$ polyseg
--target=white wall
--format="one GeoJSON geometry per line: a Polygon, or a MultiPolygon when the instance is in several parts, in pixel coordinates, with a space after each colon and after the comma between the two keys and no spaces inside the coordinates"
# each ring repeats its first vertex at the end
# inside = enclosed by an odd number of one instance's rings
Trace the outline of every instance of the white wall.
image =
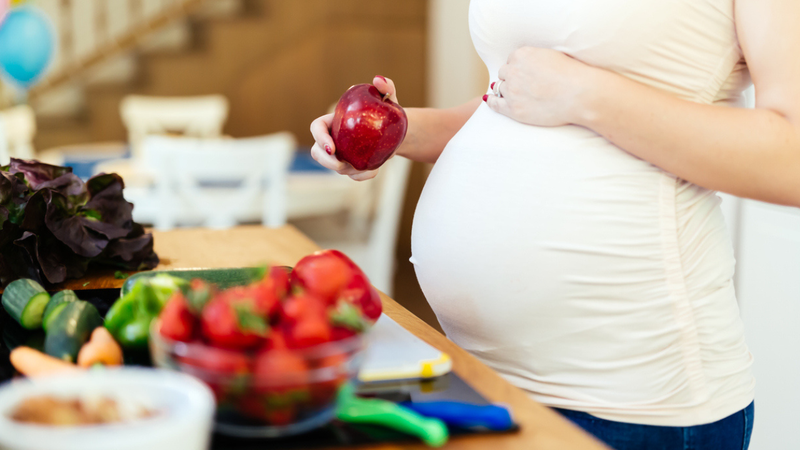
{"type": "Polygon", "coordinates": [[[488,71],[475,51],[469,34],[468,21],[469,0],[429,0],[429,11],[428,94],[428,106],[443,108],[455,106],[484,93],[488,88],[488,71]]]}
{"type": "MultiPolygon", "coordinates": [[[[722,207],[730,228],[737,260],[735,284],[745,328],[747,343],[754,357],[753,371],[756,379],[755,424],[750,450],[780,450],[800,448],[800,350],[800,236],[800,210],[719,194],[723,199],[722,207]]],[[[749,105],[754,105],[753,90],[748,91],[749,105]]]]}

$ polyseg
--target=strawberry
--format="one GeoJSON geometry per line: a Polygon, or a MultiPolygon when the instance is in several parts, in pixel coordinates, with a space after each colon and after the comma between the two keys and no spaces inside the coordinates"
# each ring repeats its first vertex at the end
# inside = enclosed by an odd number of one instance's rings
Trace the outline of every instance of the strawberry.
{"type": "Polygon", "coordinates": [[[237,349],[243,349],[257,346],[267,336],[269,328],[266,322],[256,311],[253,300],[247,297],[240,297],[241,288],[234,288],[223,292],[208,303],[202,311],[201,326],[203,337],[213,345],[226,348],[237,349]]]}
{"type": "Polygon", "coordinates": [[[256,312],[266,319],[272,319],[279,311],[281,302],[285,296],[287,291],[287,287],[281,284],[281,282],[268,277],[248,287],[248,294],[254,301],[256,312]]]}
{"type": "Polygon", "coordinates": [[[293,352],[288,350],[273,349],[259,354],[256,360],[253,375],[253,383],[255,390],[263,399],[267,409],[267,414],[271,414],[275,417],[268,420],[279,422],[280,412],[294,411],[295,407],[308,401],[309,395],[308,389],[309,375],[309,368],[304,358],[293,352]]]}
{"type": "Polygon", "coordinates": [[[330,403],[335,397],[340,386],[348,380],[349,375],[347,372],[347,355],[343,353],[336,353],[324,357],[315,362],[316,369],[321,369],[325,370],[325,381],[321,381],[311,384],[310,389],[310,395],[312,404],[321,406],[330,403]]]}
{"type": "Polygon", "coordinates": [[[181,370],[190,374],[199,375],[213,391],[218,404],[223,403],[227,398],[229,393],[240,394],[247,388],[247,378],[250,372],[250,365],[247,356],[237,352],[213,348],[208,348],[200,355],[194,356],[178,357],[180,363],[184,366],[181,370]]]}
{"type": "Polygon", "coordinates": [[[245,395],[238,398],[236,404],[236,410],[243,415],[247,417],[259,420],[267,420],[266,414],[266,410],[261,398],[259,396],[251,395],[245,395]]]}
{"type": "Polygon", "coordinates": [[[370,324],[374,323],[378,318],[382,311],[382,305],[378,291],[370,284],[368,279],[362,272],[354,276],[346,287],[338,297],[339,302],[343,300],[359,308],[370,324]]]}
{"type": "Polygon", "coordinates": [[[360,307],[353,303],[344,299],[340,299],[336,304],[328,310],[328,316],[333,326],[348,329],[354,332],[359,333],[366,331],[369,327],[371,323],[364,315],[360,307]]]}
{"type": "Polygon", "coordinates": [[[288,349],[287,341],[286,336],[284,330],[285,327],[276,327],[271,329],[270,333],[261,348],[262,351],[279,350],[284,350],[288,349]]]}
{"type": "Polygon", "coordinates": [[[267,422],[274,426],[283,426],[291,424],[295,420],[296,411],[294,407],[290,406],[288,407],[279,408],[268,411],[266,417],[267,422]]]}
{"type": "Polygon", "coordinates": [[[287,298],[281,306],[281,321],[286,325],[293,325],[308,315],[324,315],[326,305],[323,300],[310,293],[306,292],[298,295],[293,295],[287,298]]]}
{"type": "Polygon", "coordinates": [[[190,341],[194,334],[196,326],[196,317],[193,315],[185,298],[180,291],[176,291],[172,296],[160,313],[160,331],[161,335],[169,339],[186,342],[190,341]]]}
{"type": "Polygon", "coordinates": [[[305,257],[296,265],[292,273],[292,286],[297,289],[301,289],[318,297],[330,305],[336,304],[339,300],[344,300],[359,308],[370,324],[374,323],[383,311],[379,293],[370,283],[366,275],[356,264],[340,251],[334,250],[324,250],[305,257]]]}
{"type": "Polygon", "coordinates": [[[290,293],[290,269],[282,266],[272,266],[267,275],[267,279],[271,280],[276,295],[282,300],[290,293]]]}
{"type": "Polygon", "coordinates": [[[263,351],[258,354],[253,372],[256,384],[268,390],[274,390],[279,387],[290,388],[303,388],[308,383],[309,369],[307,364],[304,358],[294,352],[288,350],[275,349],[268,351],[263,351]]]}
{"type": "Polygon", "coordinates": [[[350,338],[356,335],[356,332],[348,328],[341,326],[333,326],[332,329],[332,333],[331,340],[336,341],[350,338]]]}
{"type": "Polygon", "coordinates": [[[325,343],[330,341],[332,337],[332,333],[331,328],[323,312],[306,315],[289,328],[287,339],[288,348],[305,348],[325,343]]]}
{"type": "Polygon", "coordinates": [[[354,273],[354,268],[360,271],[348,257],[336,250],[323,250],[307,256],[300,260],[294,268],[291,275],[292,288],[299,288],[316,296],[329,303],[334,302],[342,289],[346,287],[354,273]]]}

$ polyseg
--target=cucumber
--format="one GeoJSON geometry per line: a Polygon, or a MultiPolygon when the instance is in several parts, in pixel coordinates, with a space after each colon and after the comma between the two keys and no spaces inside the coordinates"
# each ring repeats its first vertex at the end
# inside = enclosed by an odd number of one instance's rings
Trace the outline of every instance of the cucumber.
{"type": "Polygon", "coordinates": [[[11,317],[15,319],[22,327],[31,330],[37,329],[41,327],[44,310],[50,299],[49,295],[40,284],[33,280],[29,279],[19,279],[10,283],[5,289],[2,296],[2,304],[11,317]]]}
{"type": "Polygon", "coordinates": [[[58,292],[52,296],[44,310],[42,324],[45,331],[47,331],[50,323],[58,312],[63,310],[62,304],[77,301],[78,299],[75,293],[71,290],[64,290],[58,292]]]}
{"type": "Polygon", "coordinates": [[[44,330],[46,333],[53,321],[63,310],[70,302],[62,302],[54,307],[49,314],[44,317],[42,324],[44,330]]]}
{"type": "Polygon", "coordinates": [[[49,323],[45,341],[45,353],[54,357],[71,362],[75,362],[79,351],[83,344],[88,341],[93,329],[103,325],[103,320],[94,305],[86,301],[78,300],[73,302],[63,303],[63,308],[49,323]]]}

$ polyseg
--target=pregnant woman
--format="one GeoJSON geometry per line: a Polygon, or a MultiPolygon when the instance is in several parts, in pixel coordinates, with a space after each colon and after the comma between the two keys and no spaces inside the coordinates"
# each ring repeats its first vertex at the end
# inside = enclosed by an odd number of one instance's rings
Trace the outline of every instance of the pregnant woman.
{"type": "MultiPolygon", "coordinates": [[[[409,132],[397,154],[418,161],[435,162],[415,213],[411,257],[421,286],[448,337],[541,402],[552,407],[618,450],[649,448],[747,449],[753,424],[754,381],[733,286],[734,257],[716,191],[787,205],[800,205],[800,2],[794,0],[471,0],[469,25],[473,42],[494,81],[486,96],[448,110],[408,108],[409,132]],[[757,89],[757,109],[743,109],[742,91],[752,82],[757,89]]],[[[311,152],[321,164],[358,180],[373,177],[375,172],[359,172],[336,159],[328,114],[311,125],[316,144],[311,152]]],[[[373,84],[396,99],[392,81],[378,76],[373,84]]]]}

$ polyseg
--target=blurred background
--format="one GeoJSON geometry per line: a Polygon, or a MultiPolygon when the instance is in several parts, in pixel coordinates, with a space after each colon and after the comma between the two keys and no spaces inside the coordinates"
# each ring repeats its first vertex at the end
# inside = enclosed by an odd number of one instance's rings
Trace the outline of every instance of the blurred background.
{"type": "Polygon", "coordinates": [[[4,72],[1,99],[5,141],[0,156],[34,158],[71,167],[83,178],[102,171],[121,173],[126,183],[126,197],[135,204],[134,219],[163,230],[178,226],[231,226],[239,223],[294,224],[322,246],[342,249],[365,267],[376,284],[424,319],[439,327],[420,291],[410,263],[410,229],[415,205],[430,167],[393,159],[375,181],[358,183],[324,170],[307,155],[313,141],[308,129],[312,120],[328,111],[350,85],[370,82],[377,73],[394,79],[402,106],[453,106],[485,92],[489,76],[472,48],[467,25],[468,2],[463,0],[113,0],[14,0],[0,38],[20,53],[19,60],[40,54],[38,61],[8,61],[13,55],[2,56],[4,72]],[[258,176],[269,179],[266,184],[251,182],[258,176]],[[179,179],[170,187],[165,179],[179,179]]]}
{"type": "MultiPolygon", "coordinates": [[[[229,227],[241,223],[294,224],[323,247],[342,249],[364,267],[375,284],[432,325],[439,327],[419,288],[410,263],[410,232],[414,209],[430,167],[393,157],[374,181],[358,183],[321,169],[309,156],[311,120],[329,111],[344,91],[353,84],[369,83],[376,73],[394,79],[402,106],[450,107],[485,92],[489,83],[487,71],[473,50],[468,31],[468,0],[0,0],[0,164],[13,156],[72,166],[80,177],[114,170],[126,180],[126,197],[135,204],[134,219],[163,230],[183,226],[229,227]]],[[[737,258],[736,284],[749,344],[756,360],[758,422],[751,447],[756,450],[794,448],[800,440],[800,428],[794,428],[800,396],[800,326],[800,215],[797,210],[721,195],[737,258]]]]}

